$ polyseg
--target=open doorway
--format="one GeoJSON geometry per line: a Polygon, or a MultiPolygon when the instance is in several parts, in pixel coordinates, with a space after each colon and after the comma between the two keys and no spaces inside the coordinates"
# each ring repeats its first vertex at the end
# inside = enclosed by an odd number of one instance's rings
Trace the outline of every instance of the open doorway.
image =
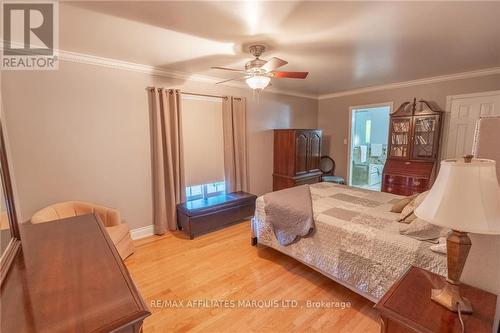
{"type": "Polygon", "coordinates": [[[350,107],[350,113],[349,158],[348,163],[348,185],[377,191],[381,191],[382,173],[387,156],[388,136],[390,114],[392,110],[392,103],[350,107]]]}

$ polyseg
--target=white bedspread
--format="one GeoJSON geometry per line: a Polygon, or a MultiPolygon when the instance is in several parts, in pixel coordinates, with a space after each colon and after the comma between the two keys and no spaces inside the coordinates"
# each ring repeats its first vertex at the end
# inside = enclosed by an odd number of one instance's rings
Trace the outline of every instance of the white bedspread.
{"type": "Polygon", "coordinates": [[[314,234],[286,247],[279,244],[266,218],[263,196],[257,199],[253,228],[254,235],[258,237],[258,243],[274,248],[306,264],[373,301],[379,300],[395,281],[412,265],[420,267],[442,275],[446,275],[446,255],[435,253],[429,249],[432,244],[401,235],[399,231],[400,223],[396,221],[400,214],[389,212],[393,202],[401,197],[391,194],[364,190],[331,183],[319,183],[310,186],[312,198],[314,219],[316,227],[314,234]]]}

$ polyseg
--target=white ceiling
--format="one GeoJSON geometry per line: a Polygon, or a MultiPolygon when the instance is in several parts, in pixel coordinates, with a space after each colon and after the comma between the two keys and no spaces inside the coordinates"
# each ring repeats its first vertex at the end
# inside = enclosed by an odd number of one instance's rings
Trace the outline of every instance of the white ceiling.
{"type": "Polygon", "coordinates": [[[307,80],[273,79],[273,88],[318,95],[377,85],[469,71],[500,66],[500,2],[263,2],[119,2],[110,2],[82,2],[60,3],[60,49],[89,54],[191,73],[227,78],[235,74],[208,69],[212,66],[242,67],[251,57],[244,48],[250,43],[260,42],[267,45],[269,49],[262,58],[277,56],[290,62],[281,70],[310,71],[307,80]]]}

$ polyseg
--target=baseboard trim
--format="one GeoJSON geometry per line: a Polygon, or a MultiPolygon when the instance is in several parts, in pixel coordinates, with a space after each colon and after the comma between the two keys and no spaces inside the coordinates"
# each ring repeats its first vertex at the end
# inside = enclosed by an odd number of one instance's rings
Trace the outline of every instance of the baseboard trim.
{"type": "Polygon", "coordinates": [[[149,225],[144,227],[133,229],[130,231],[132,240],[136,240],[141,239],[146,237],[153,236],[154,234],[154,232],[153,225],[149,225]]]}

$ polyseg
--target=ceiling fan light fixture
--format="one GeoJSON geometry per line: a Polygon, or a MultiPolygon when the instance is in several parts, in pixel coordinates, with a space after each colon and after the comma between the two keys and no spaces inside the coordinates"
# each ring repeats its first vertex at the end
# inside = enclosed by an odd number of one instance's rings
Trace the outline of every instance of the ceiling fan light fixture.
{"type": "Polygon", "coordinates": [[[261,90],[265,88],[269,85],[271,78],[267,76],[260,75],[256,75],[246,79],[246,82],[249,87],[253,89],[261,90]]]}
{"type": "Polygon", "coordinates": [[[234,80],[240,81],[245,80],[247,84],[251,89],[259,91],[264,89],[270,84],[271,78],[276,79],[288,78],[293,79],[306,79],[308,72],[277,71],[276,69],[286,65],[288,62],[282,59],[274,57],[268,60],[259,59],[266,48],[264,45],[258,44],[249,46],[249,52],[256,58],[245,63],[245,69],[236,69],[216,66],[210,68],[214,69],[223,70],[241,73],[239,77],[224,80],[216,83],[219,84],[234,80]]]}

